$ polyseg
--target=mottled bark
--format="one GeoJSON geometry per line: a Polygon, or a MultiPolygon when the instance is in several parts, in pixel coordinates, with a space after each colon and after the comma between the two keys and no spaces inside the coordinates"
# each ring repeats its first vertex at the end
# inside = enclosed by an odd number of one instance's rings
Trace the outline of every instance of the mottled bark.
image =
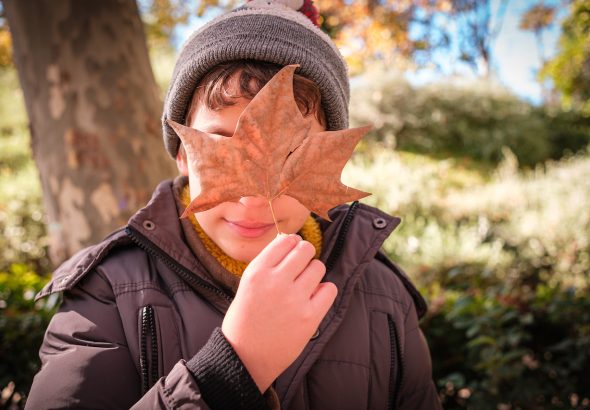
{"type": "Polygon", "coordinates": [[[135,0],[3,0],[14,42],[14,56],[29,115],[33,156],[40,173],[46,211],[52,262],[59,263],[84,246],[99,240],[115,228],[124,224],[132,213],[149,199],[150,192],[161,179],[173,176],[175,172],[174,162],[169,159],[162,144],[159,120],[162,102],[149,62],[144,32],[135,0]]]}

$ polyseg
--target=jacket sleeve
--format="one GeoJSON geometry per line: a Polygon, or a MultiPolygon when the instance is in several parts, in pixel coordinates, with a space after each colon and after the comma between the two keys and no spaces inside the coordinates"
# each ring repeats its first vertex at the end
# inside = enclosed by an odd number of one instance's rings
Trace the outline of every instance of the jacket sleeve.
{"type": "Polygon", "coordinates": [[[140,377],[129,350],[113,292],[108,281],[94,270],[72,289],[64,293],[61,306],[50,322],[39,353],[42,367],[35,377],[26,404],[26,409],[58,409],[62,408],[119,409],[139,408],[144,409],[219,409],[219,396],[226,400],[236,399],[241,404],[237,408],[264,408],[264,398],[219,330],[215,331],[208,343],[189,362],[194,362],[191,371],[184,360],[179,361],[168,375],[161,378],[142,398],[140,377]],[[227,366],[240,368],[245,373],[227,372],[220,367],[219,360],[228,362],[227,366]],[[251,396],[244,397],[244,385],[255,389],[251,396]],[[224,354],[216,354],[219,347],[225,347],[224,354]],[[211,394],[213,382],[222,384],[215,384],[215,392],[211,394]],[[242,391],[236,384],[241,383],[242,391]]]}
{"type": "Polygon", "coordinates": [[[405,335],[404,340],[404,353],[403,360],[405,364],[405,374],[403,375],[400,393],[398,397],[398,408],[401,410],[433,410],[442,409],[435,385],[432,380],[432,368],[430,352],[425,338],[419,326],[415,304],[411,303],[410,308],[405,318],[404,331],[405,335]]]}
{"type": "Polygon", "coordinates": [[[208,409],[204,399],[213,409],[265,409],[272,406],[274,397],[270,390],[263,396],[243,364],[218,327],[213,332],[209,340],[193,358],[187,362],[181,360],[166,377],[162,377],[142,398],[133,408],[138,409],[164,408],[177,409],[208,409]]]}

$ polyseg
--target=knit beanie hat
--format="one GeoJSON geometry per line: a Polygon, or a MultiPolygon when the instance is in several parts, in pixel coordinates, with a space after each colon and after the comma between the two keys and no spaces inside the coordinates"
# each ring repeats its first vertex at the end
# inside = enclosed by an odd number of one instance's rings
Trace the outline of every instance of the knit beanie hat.
{"type": "Polygon", "coordinates": [[[238,60],[256,60],[281,65],[300,64],[297,73],[315,82],[320,90],[322,107],[326,113],[328,131],[348,128],[349,83],[346,64],[332,40],[317,25],[318,13],[310,0],[254,0],[214,19],[198,30],[187,40],[179,53],[165,100],[162,119],[164,143],[169,154],[175,159],[181,140],[167,122],[168,118],[183,125],[188,115],[187,111],[198,82],[210,70],[218,64],[238,60]]]}

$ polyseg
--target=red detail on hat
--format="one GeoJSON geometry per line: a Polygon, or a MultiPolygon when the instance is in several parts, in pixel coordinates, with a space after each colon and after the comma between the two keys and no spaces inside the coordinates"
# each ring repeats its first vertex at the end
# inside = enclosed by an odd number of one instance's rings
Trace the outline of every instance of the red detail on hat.
{"type": "MultiPolygon", "coordinates": [[[[303,0],[303,4],[297,11],[305,15],[315,26],[320,27],[319,22],[319,12],[316,6],[314,5],[312,0],[303,0]]],[[[285,0],[285,2],[277,1],[277,3],[285,5],[289,7],[293,4],[285,0]]],[[[246,0],[247,4],[248,3],[254,0],[246,0]]],[[[271,4],[272,1],[268,1],[268,4],[271,4]]]]}
{"type": "Polygon", "coordinates": [[[319,12],[316,6],[314,5],[312,0],[304,0],[303,6],[298,10],[300,12],[310,19],[314,25],[318,27],[320,26],[319,23],[319,12]]]}

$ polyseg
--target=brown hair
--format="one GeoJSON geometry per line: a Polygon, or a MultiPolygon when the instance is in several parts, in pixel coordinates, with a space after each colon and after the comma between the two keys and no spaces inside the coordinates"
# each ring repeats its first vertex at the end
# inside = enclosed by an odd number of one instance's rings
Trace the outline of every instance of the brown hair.
{"type": "MultiPolygon", "coordinates": [[[[209,109],[215,110],[236,104],[235,99],[241,97],[251,100],[282,67],[276,64],[251,60],[239,60],[218,65],[202,78],[194,93],[188,108],[185,126],[190,124],[198,103],[205,103],[209,109]],[[237,72],[238,74],[237,81],[239,90],[237,94],[232,94],[229,90],[229,83],[237,72]]],[[[327,122],[321,104],[321,96],[319,88],[314,82],[298,74],[294,74],[293,90],[295,100],[303,116],[307,116],[313,113],[318,121],[325,126],[327,122]]]]}

